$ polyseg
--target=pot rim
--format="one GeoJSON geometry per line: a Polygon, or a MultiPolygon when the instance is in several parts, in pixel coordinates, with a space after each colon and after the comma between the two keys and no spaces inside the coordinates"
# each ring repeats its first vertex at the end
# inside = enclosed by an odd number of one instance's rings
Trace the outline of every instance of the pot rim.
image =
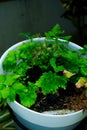
{"type": "MultiPolygon", "coordinates": [[[[83,109],[76,111],[72,110],[74,111],[72,113],[64,114],[54,115],[41,113],[33,110],[22,105],[16,101],[12,102],[11,102],[8,100],[7,99],[8,105],[13,106],[11,105],[15,105],[19,107],[32,113],[34,113],[38,115],[41,115],[47,117],[45,116],[49,117],[47,116],[52,117],[63,117],[70,116],[82,113],[84,113],[84,110],[83,109]]],[[[66,110],[66,109],[62,109],[65,110],[66,110]]],[[[69,109],[67,109],[67,110],[68,110],[69,109]]]]}

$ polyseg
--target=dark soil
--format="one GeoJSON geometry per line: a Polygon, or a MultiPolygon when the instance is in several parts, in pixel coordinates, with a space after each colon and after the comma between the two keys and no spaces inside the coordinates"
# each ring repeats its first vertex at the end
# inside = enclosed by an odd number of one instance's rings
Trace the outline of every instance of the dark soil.
{"type": "Polygon", "coordinates": [[[45,96],[41,93],[42,92],[38,93],[38,97],[35,105],[34,105],[30,108],[36,111],[41,112],[51,110],[66,109],[73,110],[77,111],[83,109],[87,109],[87,96],[85,96],[85,94],[83,90],[84,89],[79,90],[75,89],[70,90],[69,88],[67,91],[63,90],[59,90],[58,93],[54,94],[49,94],[46,96],[45,96]]]}
{"type": "MultiPolygon", "coordinates": [[[[67,89],[65,90],[61,89],[60,88],[56,94],[52,94],[44,95],[42,94],[41,90],[37,93],[38,97],[37,95],[37,100],[36,102],[30,109],[40,112],[51,110],[66,109],[73,110],[77,111],[83,109],[87,109],[87,97],[85,91],[84,93],[84,88],[77,89],[74,84],[70,83],[67,84],[67,89]]],[[[35,66],[34,68],[27,71],[26,75],[29,75],[30,76],[29,79],[27,79],[26,81],[27,83],[27,80],[29,80],[33,82],[35,82],[40,76],[42,72],[42,71],[39,67],[35,66]]],[[[17,96],[17,102],[19,98],[17,96]]]]}

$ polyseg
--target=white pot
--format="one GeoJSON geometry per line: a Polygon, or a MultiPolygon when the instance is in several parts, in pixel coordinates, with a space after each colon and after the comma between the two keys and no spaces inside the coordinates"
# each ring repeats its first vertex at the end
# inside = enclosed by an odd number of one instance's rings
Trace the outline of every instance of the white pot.
{"type": "MultiPolygon", "coordinates": [[[[19,122],[28,129],[31,130],[71,130],[75,128],[87,115],[87,111],[80,110],[80,111],[68,113],[69,114],[59,115],[53,115],[46,113],[42,113],[36,112],[32,110],[28,109],[17,102],[18,101],[10,102],[8,100],[8,104],[12,110],[14,115],[19,122]]],[[[2,56],[0,60],[0,73],[3,73],[2,64],[2,63],[5,58],[7,54],[10,50],[16,49],[16,47],[25,42],[27,41],[23,41],[21,42],[20,42],[14,45],[7,50],[2,56]]],[[[75,50],[82,48],[74,43],[70,42],[69,46],[73,49],[77,49],[75,50]]],[[[34,39],[35,41],[42,40],[43,42],[44,38],[36,38],[34,39]]],[[[18,126],[17,127],[19,130],[23,130],[18,127],[18,126]]]]}

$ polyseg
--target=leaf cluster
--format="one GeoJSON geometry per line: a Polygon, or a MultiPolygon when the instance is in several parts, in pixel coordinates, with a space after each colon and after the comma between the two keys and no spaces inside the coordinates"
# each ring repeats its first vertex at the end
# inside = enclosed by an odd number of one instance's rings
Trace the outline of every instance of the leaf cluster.
{"type": "Polygon", "coordinates": [[[18,95],[21,103],[22,104],[27,107],[31,107],[36,101],[37,97],[37,93],[40,91],[45,95],[51,93],[56,93],[60,88],[66,90],[68,82],[72,82],[75,84],[81,77],[85,77],[87,83],[87,46],[85,45],[83,49],[77,50],[73,50],[68,47],[70,36],[64,36],[64,31],[61,30],[59,25],[57,24],[49,31],[45,33],[45,38],[42,42],[41,40],[35,41],[32,39],[28,41],[24,42],[20,45],[14,50],[11,50],[6,57],[2,64],[3,66],[4,74],[0,74],[0,98],[5,104],[8,97],[11,101],[15,100],[17,95],[18,95]],[[64,74],[65,70],[69,73],[69,77],[68,74],[64,74]],[[63,39],[65,40],[61,40],[61,38],[63,39]]]}

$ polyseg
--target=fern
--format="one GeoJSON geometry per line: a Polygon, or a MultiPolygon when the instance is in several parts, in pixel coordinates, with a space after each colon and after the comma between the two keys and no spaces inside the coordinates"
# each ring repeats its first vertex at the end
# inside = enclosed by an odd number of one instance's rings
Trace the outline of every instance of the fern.
{"type": "Polygon", "coordinates": [[[60,29],[62,28],[57,24],[49,31],[45,33],[45,38],[44,42],[42,41],[38,41],[36,42],[31,38],[35,36],[28,36],[26,33],[25,36],[29,39],[30,37],[30,41],[25,42],[21,45],[15,50],[11,50],[6,57],[3,63],[2,64],[4,72],[4,74],[0,74],[0,99],[5,104],[8,97],[11,101],[15,100],[17,95],[18,95],[21,103],[22,104],[27,107],[31,107],[36,102],[37,98],[37,94],[39,90],[39,88],[44,95],[51,93],[53,94],[55,93],[60,89],[66,89],[67,91],[67,86],[68,82],[73,82],[74,84],[78,83],[78,81],[82,76],[82,79],[86,78],[84,86],[86,90],[87,88],[87,45],[84,46],[83,49],[77,50],[79,51],[71,50],[67,45],[69,44],[69,40],[71,36],[64,36],[64,31],[60,29]],[[33,79],[30,77],[36,77],[34,80],[30,80],[33,79]],[[35,68],[39,68],[39,71],[36,69],[35,68]],[[29,72],[33,71],[33,74],[29,72]],[[62,38],[65,40],[60,40],[62,38]],[[59,73],[61,72],[62,74],[59,73]]]}

